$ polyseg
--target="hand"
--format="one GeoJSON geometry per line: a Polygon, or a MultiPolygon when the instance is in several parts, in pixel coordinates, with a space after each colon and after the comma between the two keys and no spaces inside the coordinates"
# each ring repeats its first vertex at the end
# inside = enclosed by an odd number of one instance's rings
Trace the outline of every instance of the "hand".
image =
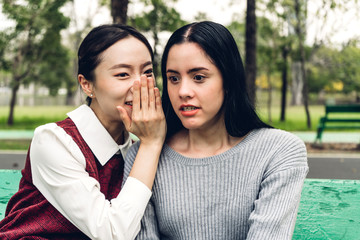
{"type": "Polygon", "coordinates": [[[125,109],[121,106],[117,106],[122,120],[127,131],[131,132],[139,138],[142,144],[158,144],[162,145],[165,139],[166,131],[166,123],[164,114],[162,109],[160,93],[159,89],[154,86],[154,78],[142,75],[140,81],[135,81],[133,87],[133,106],[131,119],[128,115],[125,109]]]}

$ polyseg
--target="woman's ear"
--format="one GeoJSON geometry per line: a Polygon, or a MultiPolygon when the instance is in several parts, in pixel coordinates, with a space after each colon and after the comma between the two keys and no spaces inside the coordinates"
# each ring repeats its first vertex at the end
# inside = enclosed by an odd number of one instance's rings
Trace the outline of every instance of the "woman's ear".
{"type": "Polygon", "coordinates": [[[84,93],[91,98],[95,97],[94,96],[93,87],[93,83],[88,80],[81,74],[79,74],[78,77],[78,81],[84,93]]]}

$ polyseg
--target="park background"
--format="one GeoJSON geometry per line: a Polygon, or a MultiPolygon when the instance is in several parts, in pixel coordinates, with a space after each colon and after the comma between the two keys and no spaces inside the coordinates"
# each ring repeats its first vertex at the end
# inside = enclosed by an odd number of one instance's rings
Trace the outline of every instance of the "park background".
{"type": "MultiPolygon", "coordinates": [[[[76,80],[76,51],[81,41],[91,28],[103,23],[120,22],[132,25],[143,32],[154,46],[156,61],[160,60],[163,46],[172,31],[188,22],[203,20],[212,20],[223,24],[231,31],[236,40],[245,64],[250,95],[262,119],[273,126],[295,133],[304,140],[308,148],[309,173],[304,185],[293,239],[359,239],[360,229],[359,208],[360,150],[359,145],[360,131],[352,129],[326,131],[322,143],[314,144],[316,128],[319,120],[324,114],[324,104],[359,105],[360,77],[360,0],[166,0],[0,0],[0,180],[0,220],[4,215],[5,205],[10,197],[17,191],[21,173],[10,169],[22,169],[26,154],[34,129],[39,125],[64,119],[68,111],[83,103],[85,98],[79,90],[76,80]]],[[[344,118],[359,118],[358,113],[340,115],[344,118]]],[[[360,127],[352,123],[349,127],[360,127]]],[[[162,80],[158,77],[159,88],[162,80]]]]}
{"type": "MultiPolygon", "coordinates": [[[[307,144],[309,151],[337,151],[355,153],[359,152],[360,131],[352,130],[326,132],[322,144],[313,145],[318,121],[324,114],[324,104],[360,104],[360,37],[359,24],[360,2],[356,0],[252,0],[245,1],[221,0],[169,0],[116,0],[1,0],[0,52],[0,136],[0,149],[27,150],[33,131],[39,125],[64,119],[67,113],[84,102],[85,98],[80,91],[76,80],[77,66],[76,52],[82,39],[93,27],[104,23],[119,22],[133,25],[147,36],[153,46],[155,53],[155,73],[161,90],[161,81],[157,63],[161,57],[162,49],[172,31],[189,22],[204,20],[212,20],[223,24],[232,32],[238,44],[247,72],[247,79],[250,95],[262,119],[275,127],[293,132],[302,137],[307,144]],[[24,131],[23,137],[13,137],[9,135],[24,131]]],[[[344,117],[353,117],[358,114],[345,114],[344,117]]]]}

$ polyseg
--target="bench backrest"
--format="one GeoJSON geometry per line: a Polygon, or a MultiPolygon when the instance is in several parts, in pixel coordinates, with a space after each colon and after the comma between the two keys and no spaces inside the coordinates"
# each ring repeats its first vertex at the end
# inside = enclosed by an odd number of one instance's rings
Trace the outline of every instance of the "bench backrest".
{"type": "Polygon", "coordinates": [[[325,110],[326,114],[331,113],[360,113],[360,105],[355,105],[356,104],[352,105],[325,105],[325,110]]]}
{"type": "MultiPolygon", "coordinates": [[[[338,180],[316,179],[306,179],[303,188],[293,239],[359,239],[360,233],[360,180],[338,180]]],[[[17,190],[21,175],[20,171],[16,170],[0,170],[0,220],[3,219],[7,203],[10,198],[17,190]]]]}

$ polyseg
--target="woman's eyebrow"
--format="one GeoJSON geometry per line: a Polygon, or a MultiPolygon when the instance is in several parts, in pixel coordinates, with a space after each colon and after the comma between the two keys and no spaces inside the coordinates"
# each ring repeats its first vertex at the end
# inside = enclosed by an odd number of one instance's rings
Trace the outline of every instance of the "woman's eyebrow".
{"type": "Polygon", "coordinates": [[[172,70],[173,69],[169,69],[165,72],[169,73],[173,73],[178,74],[178,71],[172,70]]]}
{"type": "MultiPolygon", "coordinates": [[[[132,65],[128,64],[127,64],[119,63],[121,64],[116,64],[109,68],[108,70],[111,70],[119,68],[132,68],[132,65]]],[[[149,65],[152,65],[152,62],[150,61],[148,61],[146,62],[142,64],[141,63],[141,68],[144,68],[149,65]]]]}
{"type": "MultiPolygon", "coordinates": [[[[187,71],[188,74],[191,73],[203,70],[208,70],[206,71],[210,70],[204,67],[196,67],[198,68],[193,68],[187,71]]],[[[173,73],[177,73],[178,75],[178,71],[170,69],[168,69],[167,72],[168,74],[168,72],[173,73]]]]}
{"type": "Polygon", "coordinates": [[[191,69],[186,73],[190,74],[189,73],[197,72],[203,70],[209,70],[207,68],[203,67],[199,67],[191,69]]]}
{"type": "Polygon", "coordinates": [[[152,65],[152,61],[148,61],[146,62],[140,66],[142,67],[140,68],[144,68],[149,65],[152,65]]]}
{"type": "Polygon", "coordinates": [[[119,68],[131,68],[131,65],[127,64],[116,64],[114,65],[107,70],[111,70],[119,68]]]}

